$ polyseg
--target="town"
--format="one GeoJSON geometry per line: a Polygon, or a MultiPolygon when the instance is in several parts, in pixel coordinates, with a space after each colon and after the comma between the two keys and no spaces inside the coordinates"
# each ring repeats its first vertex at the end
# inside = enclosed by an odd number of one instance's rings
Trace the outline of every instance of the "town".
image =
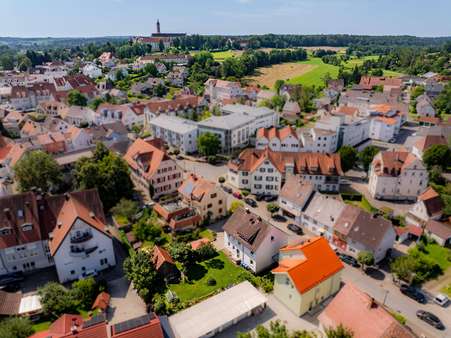
{"type": "Polygon", "coordinates": [[[403,37],[358,37],[369,41],[359,45],[351,34],[335,44],[335,36],[276,36],[282,48],[270,41],[275,36],[219,37],[164,32],[164,22],[155,19],[155,34],[72,45],[20,45],[22,41],[0,45],[0,338],[77,338],[320,337],[451,337],[451,254],[451,38],[411,41],[411,47],[396,49],[403,37]],[[378,38],[394,48],[372,48],[378,38]]]}

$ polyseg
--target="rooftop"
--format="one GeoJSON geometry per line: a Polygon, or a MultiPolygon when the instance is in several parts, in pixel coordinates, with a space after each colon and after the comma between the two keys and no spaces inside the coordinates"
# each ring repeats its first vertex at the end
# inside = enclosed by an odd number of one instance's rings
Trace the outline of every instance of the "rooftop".
{"type": "Polygon", "coordinates": [[[176,133],[188,133],[197,130],[197,123],[193,121],[173,116],[170,116],[165,114],[161,114],[155,118],[150,120],[150,124],[161,128],[169,130],[176,133]]]}

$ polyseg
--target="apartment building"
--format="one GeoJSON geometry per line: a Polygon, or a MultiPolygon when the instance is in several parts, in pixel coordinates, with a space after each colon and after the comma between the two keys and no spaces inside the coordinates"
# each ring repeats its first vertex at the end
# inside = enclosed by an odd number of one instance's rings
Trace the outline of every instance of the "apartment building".
{"type": "Polygon", "coordinates": [[[197,151],[197,144],[198,128],[196,122],[174,116],[164,115],[163,114],[150,120],[149,127],[154,137],[162,139],[166,144],[179,150],[184,153],[192,153],[197,151]]]}

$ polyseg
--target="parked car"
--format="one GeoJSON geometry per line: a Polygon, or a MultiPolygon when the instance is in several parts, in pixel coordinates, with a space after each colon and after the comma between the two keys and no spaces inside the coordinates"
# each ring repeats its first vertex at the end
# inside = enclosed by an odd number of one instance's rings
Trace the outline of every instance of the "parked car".
{"type": "Polygon", "coordinates": [[[278,198],[278,196],[276,195],[266,195],[264,198],[265,201],[268,202],[272,202],[277,200],[278,198]]]}
{"type": "Polygon", "coordinates": [[[349,255],[343,254],[338,254],[339,258],[345,263],[354,267],[358,267],[360,266],[357,260],[353,257],[349,255]]]}
{"type": "Polygon", "coordinates": [[[259,201],[260,201],[264,200],[265,196],[266,195],[261,194],[257,194],[256,196],[256,200],[259,201]]]}
{"type": "Polygon", "coordinates": [[[282,216],[284,215],[276,214],[274,214],[270,217],[273,217],[271,218],[279,222],[285,222],[287,221],[286,217],[282,216]]]}
{"type": "Polygon", "coordinates": [[[238,192],[233,192],[233,197],[237,198],[238,199],[242,199],[242,197],[241,193],[237,191],[238,192]]]}
{"type": "Polygon", "coordinates": [[[416,316],[420,319],[429,324],[437,329],[442,330],[446,329],[445,328],[445,327],[439,318],[435,315],[427,311],[421,310],[416,311],[416,316]]]}
{"type": "Polygon", "coordinates": [[[250,198],[246,198],[244,199],[245,203],[254,208],[258,207],[257,206],[257,202],[254,199],[250,198]]]}
{"type": "Polygon", "coordinates": [[[222,186],[222,189],[226,192],[230,194],[233,192],[232,188],[226,186],[222,186]]]}
{"type": "Polygon", "coordinates": [[[424,294],[415,288],[411,286],[404,284],[403,283],[400,287],[400,291],[405,295],[413,299],[422,304],[424,304],[427,302],[426,297],[424,294]]]}
{"type": "Polygon", "coordinates": [[[184,157],[180,155],[177,155],[176,158],[176,160],[184,160],[184,157]]]}
{"type": "Polygon", "coordinates": [[[446,307],[449,301],[448,295],[447,297],[446,295],[439,293],[441,294],[437,294],[434,298],[434,302],[443,307],[446,307]]]}
{"type": "Polygon", "coordinates": [[[291,224],[288,224],[287,228],[295,233],[299,235],[303,235],[303,231],[302,228],[297,225],[293,223],[289,223],[291,224]]]}

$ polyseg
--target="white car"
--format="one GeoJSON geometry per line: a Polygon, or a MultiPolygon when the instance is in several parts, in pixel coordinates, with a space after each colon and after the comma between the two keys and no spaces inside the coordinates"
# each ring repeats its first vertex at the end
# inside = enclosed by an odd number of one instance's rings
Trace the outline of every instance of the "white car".
{"type": "Polygon", "coordinates": [[[446,295],[439,293],[441,294],[437,294],[434,298],[434,302],[443,307],[445,308],[449,301],[449,299],[446,295]]]}

